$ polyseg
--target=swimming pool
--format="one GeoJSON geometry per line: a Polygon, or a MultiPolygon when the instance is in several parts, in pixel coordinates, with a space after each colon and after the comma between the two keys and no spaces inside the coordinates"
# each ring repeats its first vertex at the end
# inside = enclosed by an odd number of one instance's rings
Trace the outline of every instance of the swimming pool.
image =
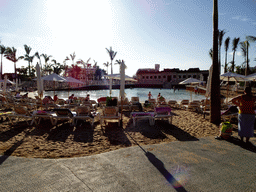
{"type": "MultiPolygon", "coordinates": [[[[141,102],[143,102],[148,99],[148,94],[150,90],[152,95],[155,100],[160,92],[162,96],[166,98],[167,102],[169,100],[175,100],[180,101],[184,99],[189,99],[190,101],[191,93],[192,92],[187,91],[184,89],[179,89],[181,90],[176,89],[174,93],[174,89],[169,89],[149,88],[128,88],[130,89],[125,89],[126,97],[130,100],[132,96],[137,97],[139,97],[141,102]]],[[[71,90],[70,92],[66,91],[55,91],[55,95],[57,93],[59,98],[67,99],[69,93],[69,95],[74,94],[76,98],[77,97],[86,97],[87,94],[90,94],[90,98],[93,100],[97,100],[98,98],[103,97],[109,96],[109,90],[71,90]]],[[[192,99],[195,100],[200,100],[205,99],[205,95],[197,95],[193,93],[192,94],[192,99]]],[[[112,96],[115,97],[119,97],[119,93],[120,91],[119,89],[116,89],[112,90],[112,96]]],[[[45,95],[49,95],[53,97],[54,92],[52,91],[48,91],[43,94],[45,95]]]]}

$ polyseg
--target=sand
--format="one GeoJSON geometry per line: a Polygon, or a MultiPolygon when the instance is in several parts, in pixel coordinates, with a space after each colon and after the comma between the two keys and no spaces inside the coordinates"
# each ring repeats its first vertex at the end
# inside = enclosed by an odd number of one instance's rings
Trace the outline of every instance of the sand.
{"type": "MultiPolygon", "coordinates": [[[[0,154],[32,158],[61,158],[78,157],[92,155],[132,146],[154,144],[166,142],[179,141],[185,142],[190,141],[197,141],[200,137],[215,136],[219,134],[219,127],[209,122],[209,117],[203,118],[203,115],[198,113],[179,109],[173,109],[174,117],[171,125],[166,121],[156,121],[155,126],[150,126],[147,120],[141,120],[134,128],[130,118],[129,117],[130,112],[124,112],[123,124],[123,128],[119,127],[116,121],[108,123],[101,128],[99,120],[95,122],[95,126],[92,128],[89,122],[80,122],[77,127],[70,126],[70,124],[66,122],[60,123],[56,126],[52,126],[50,122],[46,120],[36,127],[37,126],[28,126],[25,121],[12,126],[7,120],[0,124],[0,154]]],[[[237,126],[235,122],[234,127],[236,131],[237,126]]]]}
{"type": "MultiPolygon", "coordinates": [[[[215,136],[219,134],[219,127],[209,122],[209,115],[204,119],[202,114],[195,112],[178,109],[173,109],[174,117],[171,125],[166,121],[156,121],[155,126],[150,126],[148,120],[142,120],[134,127],[130,118],[130,112],[126,111],[123,116],[123,128],[118,127],[118,123],[114,121],[108,123],[101,128],[99,120],[98,122],[97,120],[92,128],[89,122],[80,122],[77,127],[70,126],[70,124],[66,122],[60,123],[56,126],[52,126],[49,120],[42,121],[40,125],[36,126],[28,126],[25,121],[12,126],[9,121],[5,121],[0,124],[0,155],[8,155],[32,158],[65,158],[87,156],[106,152],[122,148],[141,145],[155,144],[167,142],[178,141],[186,142],[191,141],[197,141],[199,138],[211,136],[215,136]]],[[[234,129],[233,136],[237,137],[237,121],[233,120],[232,123],[234,129]]],[[[30,97],[33,97],[35,94],[31,92],[30,97]]],[[[236,94],[232,94],[234,97],[236,94]]]]}

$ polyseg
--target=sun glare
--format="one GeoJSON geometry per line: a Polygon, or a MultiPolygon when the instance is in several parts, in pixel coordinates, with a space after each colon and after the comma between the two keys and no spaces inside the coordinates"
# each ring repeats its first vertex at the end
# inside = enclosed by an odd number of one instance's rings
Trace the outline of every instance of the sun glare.
{"type": "Polygon", "coordinates": [[[69,1],[65,0],[60,2],[50,0],[46,2],[47,9],[46,22],[48,26],[51,31],[52,39],[53,46],[51,51],[56,53],[56,49],[59,49],[56,57],[60,57],[64,58],[75,51],[78,59],[79,58],[84,60],[92,57],[96,60],[100,49],[104,51],[105,47],[109,46],[112,39],[112,16],[110,4],[106,1],[77,1],[79,0],[69,1]]]}

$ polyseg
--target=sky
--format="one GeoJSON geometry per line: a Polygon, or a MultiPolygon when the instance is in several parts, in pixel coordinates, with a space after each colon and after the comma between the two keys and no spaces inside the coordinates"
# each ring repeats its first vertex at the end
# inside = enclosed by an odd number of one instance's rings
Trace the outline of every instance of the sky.
{"type": "MultiPolygon", "coordinates": [[[[16,47],[18,56],[25,55],[24,44],[32,48],[31,55],[35,53],[51,55],[57,62],[62,63],[66,57],[75,52],[76,56],[75,61],[79,59],[86,61],[91,58],[90,62],[94,65],[94,61],[102,68],[106,70],[102,63],[111,62],[106,49],[111,47],[116,53],[115,60],[124,60],[127,67],[125,74],[133,76],[139,68],[154,68],[156,64],[160,64],[160,70],[167,68],[178,68],[182,70],[190,68],[199,68],[203,70],[208,70],[212,62],[208,52],[212,48],[213,24],[213,0],[107,0],[74,0],[70,1],[64,0],[0,0],[0,42],[7,47],[16,47]]],[[[218,0],[219,20],[219,29],[226,32],[223,38],[222,55],[222,64],[224,64],[224,42],[227,37],[231,38],[228,54],[228,62],[232,60],[232,40],[236,37],[240,37],[240,41],[245,41],[247,35],[256,36],[256,0],[218,0]]],[[[250,66],[256,66],[256,43],[251,43],[249,51],[250,66]]],[[[3,58],[3,72],[14,72],[14,64],[3,58]]],[[[239,47],[235,56],[235,65],[241,65],[244,60],[239,47]]],[[[19,60],[16,67],[28,66],[27,61],[19,60]]],[[[113,65],[113,73],[119,73],[119,65],[113,65]]],[[[33,59],[34,67],[39,59],[33,59]]],[[[71,60],[66,63],[71,66],[71,60]]]]}

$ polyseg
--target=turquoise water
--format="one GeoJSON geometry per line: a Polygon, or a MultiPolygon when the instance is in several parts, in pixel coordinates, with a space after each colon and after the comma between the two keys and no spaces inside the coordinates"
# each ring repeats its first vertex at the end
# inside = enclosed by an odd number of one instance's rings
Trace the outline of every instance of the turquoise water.
{"type": "MultiPolygon", "coordinates": [[[[148,99],[148,94],[150,90],[152,92],[151,93],[156,100],[158,94],[161,93],[162,96],[166,98],[166,100],[175,100],[180,101],[184,99],[186,99],[190,100],[191,94],[191,92],[187,91],[184,89],[176,90],[175,93],[173,89],[168,89],[138,88],[135,88],[131,89],[125,89],[126,97],[130,100],[132,96],[137,97],[139,97],[141,102],[143,102],[148,99]]],[[[74,94],[76,98],[77,97],[86,97],[87,94],[90,94],[90,98],[93,100],[97,100],[98,98],[103,97],[109,96],[109,90],[73,90],[68,93],[68,91],[55,91],[55,95],[57,93],[59,98],[67,99],[69,93],[69,95],[74,94]]],[[[196,95],[192,92],[192,99],[195,100],[200,100],[205,99],[205,96],[201,95],[196,95]]],[[[115,97],[119,97],[119,89],[116,89],[112,90],[112,96],[115,97]]],[[[53,91],[48,91],[43,95],[49,95],[53,97],[53,91]]]]}

